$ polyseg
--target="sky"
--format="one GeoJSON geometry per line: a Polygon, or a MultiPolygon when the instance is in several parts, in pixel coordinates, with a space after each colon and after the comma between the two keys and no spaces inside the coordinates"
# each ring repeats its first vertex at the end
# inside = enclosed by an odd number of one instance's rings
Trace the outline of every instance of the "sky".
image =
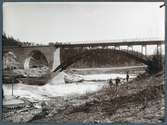
{"type": "Polygon", "coordinates": [[[164,3],[158,2],[109,2],[73,2],[37,3],[27,3],[5,2],[3,6],[3,30],[6,34],[22,41],[27,41],[36,43],[45,44],[58,41],[67,42],[71,41],[74,42],[86,40],[111,40],[134,39],[164,39],[164,19],[165,15],[164,8],[160,8],[158,7],[164,3]]]}

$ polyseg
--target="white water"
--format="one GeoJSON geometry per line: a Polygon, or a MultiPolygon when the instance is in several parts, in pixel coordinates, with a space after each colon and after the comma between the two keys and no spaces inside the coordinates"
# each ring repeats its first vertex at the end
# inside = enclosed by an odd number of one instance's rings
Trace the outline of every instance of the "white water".
{"type": "MultiPolygon", "coordinates": [[[[76,83],[66,84],[64,82],[64,77],[65,73],[63,72],[61,72],[51,80],[50,79],[49,83],[43,86],[36,86],[21,84],[15,84],[14,87],[14,96],[26,97],[27,98],[33,101],[38,100],[50,99],[48,98],[50,97],[65,96],[80,95],[88,93],[97,91],[101,89],[104,86],[108,85],[106,81],[98,82],[84,81],[80,83],[76,83]]],[[[125,74],[95,74],[93,75],[84,75],[82,76],[84,80],[106,80],[112,78],[121,77],[125,78],[125,74]]],[[[4,94],[8,96],[10,96],[12,93],[11,84],[9,85],[6,84],[3,86],[4,90],[4,94]]]]}

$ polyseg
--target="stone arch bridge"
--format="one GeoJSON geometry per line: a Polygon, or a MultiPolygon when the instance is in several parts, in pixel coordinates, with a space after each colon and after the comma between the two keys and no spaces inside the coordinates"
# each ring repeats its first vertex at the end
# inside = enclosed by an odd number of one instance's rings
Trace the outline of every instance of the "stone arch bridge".
{"type": "Polygon", "coordinates": [[[20,64],[20,67],[29,68],[30,68],[30,62],[31,60],[32,64],[34,59],[34,64],[36,60],[37,61],[36,64],[43,65],[47,65],[50,69],[50,70],[55,72],[57,71],[61,71],[65,69],[72,64],[77,61],[83,58],[92,54],[91,51],[86,53],[84,52],[79,53],[81,54],[75,55],[71,57],[65,61],[64,62],[60,62],[60,55],[61,49],[69,48],[74,47],[78,47],[82,48],[87,47],[91,49],[99,47],[113,47],[113,52],[115,52],[123,54],[135,59],[140,62],[144,63],[144,64],[148,65],[148,60],[149,60],[146,53],[147,51],[147,45],[157,45],[157,51],[158,49],[161,51],[162,51],[161,46],[165,42],[160,40],[152,41],[135,41],[117,42],[102,42],[91,43],[71,44],[57,44],[53,46],[36,46],[16,47],[7,47],[3,48],[3,54],[8,53],[6,52],[11,52],[15,54],[17,58],[17,60],[20,64]],[[132,47],[136,45],[140,45],[142,49],[141,48],[141,52],[135,52],[132,47]],[[127,50],[120,49],[120,46],[127,46],[128,48],[130,47],[132,48],[131,50],[125,49],[127,50]],[[142,50],[146,49],[145,50],[145,51],[142,50]]]}
{"type": "Polygon", "coordinates": [[[54,59],[54,53],[60,51],[54,47],[48,46],[30,46],[26,47],[7,47],[3,48],[3,54],[8,53],[6,52],[11,52],[15,54],[16,58],[16,60],[20,63],[20,67],[22,68],[26,68],[25,63],[29,60],[30,62],[30,59],[37,58],[36,60],[42,61],[38,63],[44,63],[44,65],[48,65],[51,70],[53,65],[54,59]]]}

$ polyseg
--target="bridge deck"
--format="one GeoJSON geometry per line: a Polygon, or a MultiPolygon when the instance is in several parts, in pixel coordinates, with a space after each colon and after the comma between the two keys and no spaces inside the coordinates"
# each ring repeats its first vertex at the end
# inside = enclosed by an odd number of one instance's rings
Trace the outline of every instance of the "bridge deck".
{"type": "MultiPolygon", "coordinates": [[[[100,41],[102,42],[98,41],[99,42],[93,41],[91,43],[91,40],[88,44],[88,42],[84,43],[84,41],[81,43],[59,43],[53,46],[57,48],[66,47],[89,47],[104,46],[126,46],[141,45],[160,45],[166,43],[162,40],[149,40],[151,41],[145,40],[146,41],[142,40],[144,41],[124,41],[120,42],[114,41],[116,42],[110,41],[102,41],[104,42],[100,41]]],[[[42,45],[38,46],[20,46],[24,48],[33,47],[31,48],[35,47],[33,48],[38,47],[53,47],[52,45],[48,46],[50,45],[42,45]]],[[[12,48],[9,46],[5,46],[6,50],[8,48],[12,48]]],[[[13,46],[11,47],[18,48],[19,48],[19,46],[13,46]]]]}
{"type": "Polygon", "coordinates": [[[164,41],[158,40],[156,41],[143,41],[129,42],[114,42],[102,43],[98,42],[100,43],[83,43],[79,44],[81,43],[71,44],[65,44],[55,45],[55,47],[84,47],[93,46],[91,47],[96,46],[126,46],[141,45],[159,45],[164,44],[164,41]]]}

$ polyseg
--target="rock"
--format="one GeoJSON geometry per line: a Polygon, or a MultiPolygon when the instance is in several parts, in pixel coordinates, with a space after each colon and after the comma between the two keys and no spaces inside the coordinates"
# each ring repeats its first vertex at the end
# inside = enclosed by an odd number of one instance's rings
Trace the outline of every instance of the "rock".
{"type": "Polygon", "coordinates": [[[72,74],[65,74],[64,77],[64,81],[67,83],[80,82],[84,81],[83,80],[83,79],[80,75],[72,74]]]}

